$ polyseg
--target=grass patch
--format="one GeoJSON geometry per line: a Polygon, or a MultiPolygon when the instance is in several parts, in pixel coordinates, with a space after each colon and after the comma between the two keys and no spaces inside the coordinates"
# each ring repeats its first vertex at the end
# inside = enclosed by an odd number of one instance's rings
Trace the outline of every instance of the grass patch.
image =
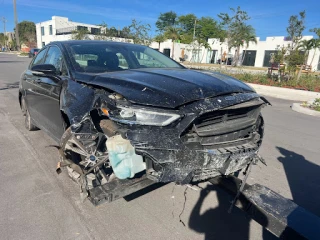
{"type": "Polygon", "coordinates": [[[317,100],[316,98],[311,106],[311,108],[312,108],[317,111],[320,111],[320,98],[317,98],[317,100]]]}
{"type": "Polygon", "coordinates": [[[301,76],[301,77],[298,83],[295,79],[285,80],[280,81],[274,80],[267,76],[267,74],[257,73],[247,73],[249,72],[234,73],[226,71],[223,71],[222,73],[233,77],[245,82],[270,86],[282,87],[296,89],[311,91],[320,92],[320,74],[318,75],[309,75],[301,76]]]}

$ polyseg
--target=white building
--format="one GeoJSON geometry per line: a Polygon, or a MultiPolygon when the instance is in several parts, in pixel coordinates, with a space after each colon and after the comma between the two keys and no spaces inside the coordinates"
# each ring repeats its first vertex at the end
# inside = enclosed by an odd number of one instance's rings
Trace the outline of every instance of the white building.
{"type": "MultiPolygon", "coordinates": [[[[203,47],[198,47],[197,44],[190,44],[174,43],[174,51],[171,39],[161,43],[154,42],[149,46],[164,53],[164,54],[173,58],[177,61],[183,59],[190,62],[201,63],[217,63],[221,56],[230,57],[234,57],[235,49],[228,50],[228,46],[225,42],[221,43],[218,39],[209,39],[208,42],[212,49],[206,49],[203,47]]],[[[73,31],[85,28],[90,34],[87,36],[91,39],[96,39],[96,35],[101,31],[101,27],[96,25],[74,22],[65,17],[53,16],[51,20],[39,23],[36,24],[37,42],[38,47],[40,48],[53,41],[57,41],[70,40],[73,31]]],[[[240,57],[245,51],[245,55],[243,65],[259,67],[270,67],[270,54],[275,52],[277,48],[291,44],[291,41],[287,41],[285,37],[268,37],[262,42],[258,36],[257,43],[250,43],[248,48],[240,48],[240,57]]],[[[312,63],[312,70],[320,70],[320,50],[311,50],[309,53],[308,64],[312,63]]],[[[104,40],[118,41],[123,42],[134,42],[130,39],[118,38],[105,38],[104,40]]],[[[302,39],[308,40],[312,38],[312,36],[306,36],[302,39]]]]}
{"type": "MultiPolygon", "coordinates": [[[[227,43],[223,42],[222,44],[218,39],[209,39],[208,42],[211,46],[211,50],[200,47],[200,48],[195,44],[190,44],[174,43],[174,53],[172,53],[172,41],[168,40],[160,44],[155,42],[151,43],[151,47],[160,51],[178,61],[182,58],[186,61],[198,63],[217,63],[220,58],[221,60],[221,53],[222,55],[226,54],[226,57],[234,57],[235,49],[228,50],[227,43]]],[[[243,65],[259,67],[270,67],[270,54],[276,52],[276,49],[283,46],[287,46],[293,42],[287,41],[285,37],[281,37],[268,37],[262,42],[258,36],[257,40],[257,44],[251,42],[248,48],[240,48],[240,57],[245,50],[245,53],[243,65]]],[[[312,70],[320,70],[320,51],[312,49],[309,53],[309,55],[307,63],[310,64],[312,61],[312,70]]],[[[308,40],[314,38],[311,36],[304,36],[302,40],[308,40]]]]}
{"type": "MultiPolygon", "coordinates": [[[[36,26],[37,44],[38,48],[41,48],[47,44],[53,41],[60,41],[71,40],[72,32],[76,30],[85,29],[89,32],[88,36],[91,40],[95,39],[95,36],[100,33],[101,29],[100,26],[82,23],[70,21],[67,17],[52,16],[52,19],[44,22],[37,23],[36,26]]],[[[129,39],[119,38],[109,38],[105,40],[128,42],[133,42],[129,39]]]]}

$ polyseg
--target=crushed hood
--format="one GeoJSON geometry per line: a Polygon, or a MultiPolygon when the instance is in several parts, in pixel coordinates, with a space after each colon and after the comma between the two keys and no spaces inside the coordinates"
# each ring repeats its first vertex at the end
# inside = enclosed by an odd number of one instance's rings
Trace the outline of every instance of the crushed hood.
{"type": "Polygon", "coordinates": [[[252,88],[240,81],[228,76],[219,73],[207,71],[197,71],[186,69],[138,69],[136,70],[126,70],[122,71],[105,73],[92,76],[88,83],[109,89],[122,95],[128,100],[134,103],[169,108],[174,108],[193,101],[210,97],[232,93],[255,92],[252,88]]]}

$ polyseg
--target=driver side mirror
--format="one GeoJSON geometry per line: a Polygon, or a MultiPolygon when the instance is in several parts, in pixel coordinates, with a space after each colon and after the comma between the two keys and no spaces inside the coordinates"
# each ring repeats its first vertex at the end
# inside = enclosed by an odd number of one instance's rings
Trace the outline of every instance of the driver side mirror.
{"type": "Polygon", "coordinates": [[[31,69],[33,75],[48,76],[55,76],[57,74],[57,70],[54,65],[50,64],[40,64],[38,65],[34,65],[31,69]]]}

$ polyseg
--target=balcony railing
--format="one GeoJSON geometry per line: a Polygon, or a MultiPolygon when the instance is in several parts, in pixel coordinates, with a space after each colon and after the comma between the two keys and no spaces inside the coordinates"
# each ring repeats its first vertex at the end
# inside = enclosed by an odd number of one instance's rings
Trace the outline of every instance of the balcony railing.
{"type": "Polygon", "coordinates": [[[75,31],[84,30],[88,30],[89,35],[90,34],[97,35],[100,33],[100,29],[98,28],[91,27],[89,31],[88,27],[82,26],[71,26],[73,27],[61,28],[56,30],[56,35],[61,35],[70,34],[75,31]]]}

